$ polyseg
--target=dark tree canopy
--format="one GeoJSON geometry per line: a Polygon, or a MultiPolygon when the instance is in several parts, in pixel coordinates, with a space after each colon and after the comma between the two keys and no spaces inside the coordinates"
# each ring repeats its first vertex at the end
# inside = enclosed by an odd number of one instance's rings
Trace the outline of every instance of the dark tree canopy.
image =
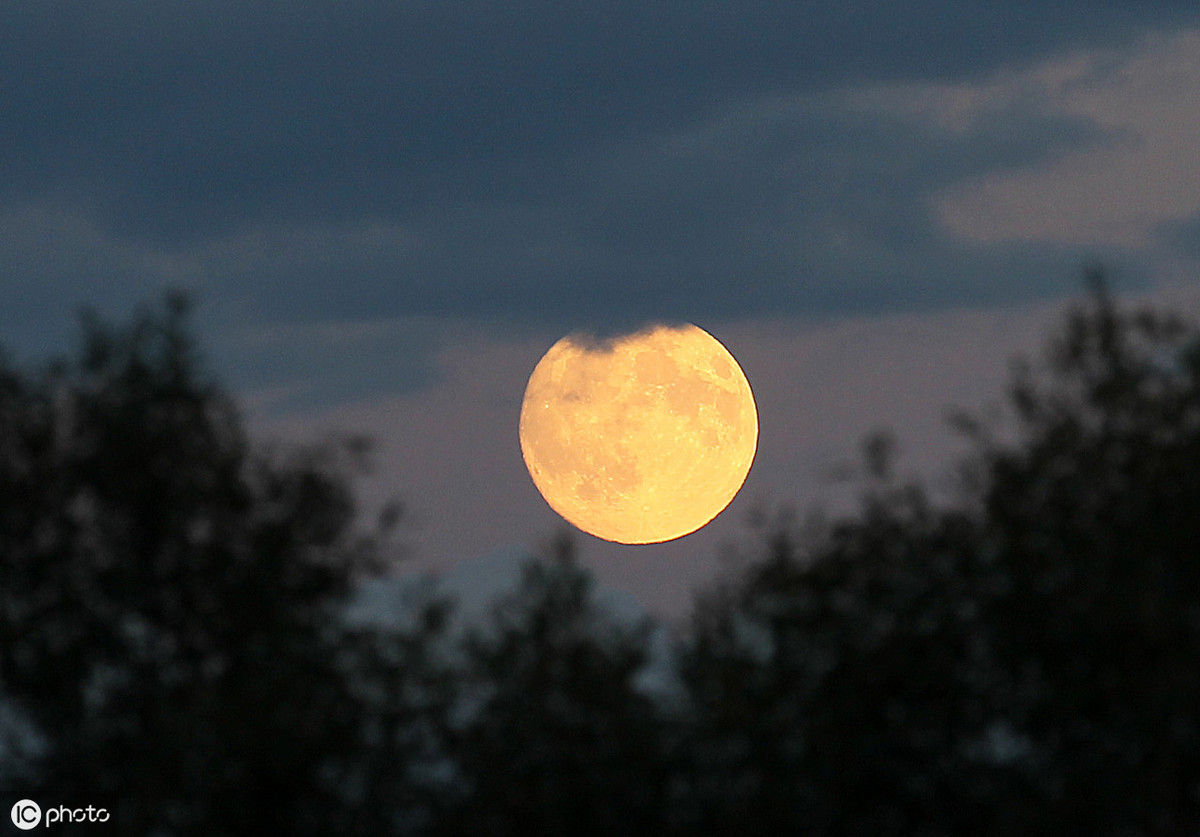
{"type": "MultiPolygon", "coordinates": [[[[877,485],[857,514],[798,540],[782,528],[769,538],[762,557],[703,603],[682,658],[682,673],[695,703],[693,818],[717,824],[712,833],[773,833],[798,829],[809,834],[1200,834],[1200,343],[1196,329],[1172,314],[1121,310],[1093,274],[1089,299],[1071,310],[1041,363],[1019,365],[1012,384],[1010,426],[1000,429],[961,415],[956,423],[975,438],[974,491],[949,507],[934,508],[918,486],[877,485]]],[[[869,445],[866,458],[879,462],[880,445],[869,445]]]]}
{"type": "Polygon", "coordinates": [[[463,801],[441,825],[441,833],[485,835],[657,833],[661,827],[665,780],[655,705],[635,684],[647,658],[646,625],[623,625],[592,601],[588,576],[576,565],[570,540],[558,539],[547,562],[527,564],[518,590],[497,603],[491,620],[468,635],[464,644],[467,663],[465,674],[475,702],[456,740],[457,763],[463,777],[463,801]]]}
{"type": "Polygon", "coordinates": [[[1097,833],[1200,833],[1200,345],[1195,328],[1173,314],[1121,311],[1096,275],[1088,306],[1074,309],[1051,346],[1043,370],[1023,369],[1011,391],[1020,435],[1015,446],[984,445],[983,453],[988,476],[984,510],[988,542],[1004,564],[1006,587],[990,611],[997,654],[1007,663],[1009,720],[1031,742],[1031,762],[1047,830],[1080,829],[1097,833]]]}
{"type": "Polygon", "coordinates": [[[250,444],[230,398],[204,374],[186,326],[187,304],[175,297],[159,308],[144,311],[124,330],[87,318],[78,356],[33,375],[0,366],[0,689],[46,743],[45,757],[22,785],[27,794],[69,800],[103,799],[118,807],[122,828],[129,833],[330,833],[348,802],[340,778],[356,758],[368,714],[347,687],[339,665],[354,643],[333,629],[344,598],[360,575],[378,568],[382,533],[359,532],[346,472],[345,447],[274,452],[250,444]]]}
{"type": "Polygon", "coordinates": [[[891,475],[887,437],[867,440],[864,500],[856,512],[801,527],[780,521],[750,536],[749,560],[698,597],[691,622],[677,631],[669,673],[651,651],[655,625],[624,622],[602,608],[569,540],[559,540],[482,622],[464,626],[447,601],[416,597],[411,608],[370,624],[347,619],[347,598],[387,563],[388,532],[360,521],[351,488],[357,445],[278,449],[250,439],[230,397],[204,372],[179,299],[141,312],[123,329],[88,319],[77,355],[35,373],[0,364],[0,790],[14,798],[97,801],[118,811],[123,834],[302,834],[1037,835],[1200,835],[1200,331],[1174,314],[1122,309],[1094,275],[1089,296],[1070,311],[1044,356],[1015,370],[1006,425],[959,415],[954,423],[975,440],[960,497],[942,503],[891,475]],[[654,665],[674,689],[651,694],[642,676],[654,665]]]}

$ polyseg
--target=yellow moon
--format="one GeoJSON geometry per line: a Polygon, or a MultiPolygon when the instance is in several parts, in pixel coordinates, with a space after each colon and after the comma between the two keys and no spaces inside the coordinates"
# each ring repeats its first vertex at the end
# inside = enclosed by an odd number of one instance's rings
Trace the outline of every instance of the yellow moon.
{"type": "Polygon", "coordinates": [[[524,395],[518,428],[522,453],[533,482],[548,504],[575,527],[602,539],[627,544],[657,543],[684,536],[707,524],[729,504],[744,483],[757,450],[758,416],[751,388],[738,363],[718,340],[690,323],[679,327],[660,326],[629,336],[597,344],[568,335],[553,345],[534,368],[524,395]]]}

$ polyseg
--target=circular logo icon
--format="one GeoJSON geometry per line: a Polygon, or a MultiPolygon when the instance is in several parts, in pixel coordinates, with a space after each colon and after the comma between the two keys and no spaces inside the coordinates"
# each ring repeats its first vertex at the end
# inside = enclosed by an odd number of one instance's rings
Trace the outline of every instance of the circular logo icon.
{"type": "Polygon", "coordinates": [[[42,813],[39,805],[31,800],[26,799],[18,802],[11,808],[11,819],[16,827],[23,830],[31,830],[40,823],[42,813]]]}

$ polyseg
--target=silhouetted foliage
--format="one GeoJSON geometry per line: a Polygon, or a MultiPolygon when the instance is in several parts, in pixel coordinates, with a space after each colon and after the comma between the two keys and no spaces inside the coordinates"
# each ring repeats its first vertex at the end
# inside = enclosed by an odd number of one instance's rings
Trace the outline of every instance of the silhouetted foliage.
{"type": "MultiPolygon", "coordinates": [[[[371,675],[362,660],[382,661],[387,637],[354,637],[336,630],[342,601],[361,575],[379,568],[382,532],[357,532],[343,446],[275,452],[250,444],[230,399],[201,370],[186,325],[186,303],[173,297],[160,310],[144,311],[123,331],[88,318],[79,356],[35,375],[0,366],[0,689],[45,743],[44,756],[17,787],[37,799],[102,800],[116,807],[124,833],[345,833],[357,794],[369,794],[361,773],[368,744],[396,759],[409,755],[378,726],[388,721],[351,690],[344,664],[357,654],[356,680],[371,675]]],[[[374,685],[387,689],[389,671],[374,685]]]]}
{"type": "Polygon", "coordinates": [[[591,599],[589,577],[576,565],[571,540],[557,539],[548,562],[527,563],[518,590],[498,603],[490,620],[470,632],[464,645],[467,677],[473,697],[453,750],[464,784],[464,801],[442,824],[439,833],[485,835],[658,833],[663,812],[664,774],[656,706],[637,686],[636,678],[647,661],[646,625],[627,625],[616,620],[591,599]]]}
{"type": "MultiPolygon", "coordinates": [[[[1087,303],[1071,310],[1043,365],[1020,365],[1010,394],[1016,440],[1007,443],[979,421],[958,418],[977,441],[973,465],[979,494],[949,508],[933,508],[918,487],[881,485],[868,495],[859,513],[801,541],[778,529],[763,558],[717,590],[698,608],[694,633],[684,651],[682,671],[695,707],[689,809],[694,828],[712,833],[901,834],[1200,834],[1200,387],[1197,331],[1172,315],[1120,311],[1095,273],[1087,303]]],[[[867,444],[867,471],[879,482],[886,470],[886,443],[867,444]]]]}
{"type": "Polygon", "coordinates": [[[1030,746],[1027,760],[1036,779],[1039,828],[1047,832],[1200,834],[1200,346],[1195,328],[1171,314],[1122,311],[1108,295],[1101,275],[1092,273],[1089,304],[1071,311],[1041,370],[1022,369],[1011,391],[1020,434],[1016,445],[985,444],[987,539],[1005,568],[1007,586],[990,611],[997,651],[1006,664],[1006,719],[1030,746]]]}
{"type": "Polygon", "coordinates": [[[991,573],[974,548],[978,541],[977,523],[964,516],[934,511],[914,487],[889,487],[869,497],[862,514],[801,538],[781,527],[768,542],[764,556],[699,605],[680,670],[692,700],[695,727],[687,816],[695,833],[911,834],[975,833],[991,799],[987,787],[1010,779],[985,751],[991,723],[985,704],[992,676],[981,602],[991,573]]]}
{"type": "Polygon", "coordinates": [[[376,623],[347,619],[347,596],[381,566],[387,533],[358,524],[349,481],[355,445],[277,451],[249,440],[228,396],[201,372],[180,301],[141,315],[124,331],[88,320],[79,356],[33,375],[0,363],[0,742],[5,792],[64,801],[113,801],[129,834],[791,834],[826,835],[1199,834],[1200,819],[1200,332],[1172,314],[1122,310],[1093,273],[1089,298],[1071,310],[1043,360],[1015,370],[1004,433],[964,414],[955,423],[975,439],[971,487],[952,503],[935,504],[920,487],[893,478],[894,443],[884,434],[864,443],[866,487],[858,511],[808,526],[764,525],[749,561],[702,594],[674,652],[674,693],[645,689],[654,625],[624,621],[600,606],[567,538],[525,567],[519,586],[483,620],[463,626],[447,602],[427,598],[376,623]]]}

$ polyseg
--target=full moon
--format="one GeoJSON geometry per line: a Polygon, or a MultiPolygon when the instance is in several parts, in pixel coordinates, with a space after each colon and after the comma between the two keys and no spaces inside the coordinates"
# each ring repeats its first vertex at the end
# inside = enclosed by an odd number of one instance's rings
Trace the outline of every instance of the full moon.
{"type": "Polygon", "coordinates": [[[752,390],[738,363],[718,340],[690,323],[679,327],[662,326],[599,344],[569,335],[555,343],[535,366],[526,388],[520,414],[519,435],[523,457],[534,483],[548,504],[572,525],[599,538],[625,544],[646,544],[671,540],[694,532],[722,512],[743,485],[757,449],[758,421],[752,390]]]}

